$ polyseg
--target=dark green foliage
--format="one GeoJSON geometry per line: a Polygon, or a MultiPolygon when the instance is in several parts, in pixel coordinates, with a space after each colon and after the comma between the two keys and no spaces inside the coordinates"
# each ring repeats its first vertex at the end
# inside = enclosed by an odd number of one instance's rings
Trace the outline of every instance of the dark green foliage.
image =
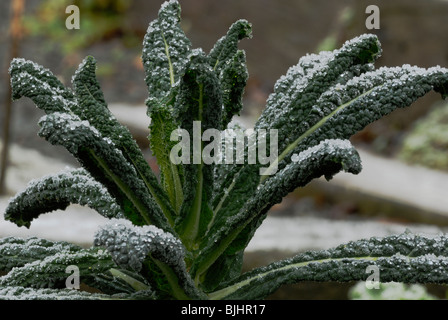
{"type": "Polygon", "coordinates": [[[369,124],[398,108],[406,107],[433,89],[445,98],[448,88],[448,70],[440,67],[426,69],[408,66],[375,69],[373,62],[383,53],[375,35],[363,35],[346,42],[339,50],[304,56],[278,80],[253,133],[245,132],[231,121],[241,111],[245,85],[248,79],[245,52],[237,48],[240,40],[251,37],[251,25],[245,20],[236,21],[208,54],[194,48],[180,27],[180,4],[173,0],[162,5],[158,18],[151,23],[144,39],[142,56],[149,96],[146,103],[151,120],[149,142],[160,169],[160,178],[153,173],[129,131],[109,111],[95,74],[96,61],[90,56],[81,63],[72,80],[72,89],[64,87],[51,72],[31,62],[15,58],[11,63],[10,73],[14,99],[28,97],[46,113],[39,122],[39,135],[51,143],[65,147],[79,162],[82,167],[46,177],[30,183],[27,189],[12,199],[6,211],[6,219],[28,227],[33,219],[45,212],[65,208],[71,203],[86,205],[112,220],[96,233],[93,248],[84,249],[66,243],[32,239],[7,238],[0,241],[0,270],[8,273],[0,278],[0,298],[51,299],[60,291],[60,299],[255,299],[264,298],[283,284],[304,281],[349,281],[366,279],[366,266],[376,265],[380,270],[382,281],[430,282],[447,283],[446,237],[432,239],[409,234],[378,239],[359,240],[330,250],[309,252],[241,275],[244,250],[271,208],[290,192],[322,176],[329,180],[340,171],[358,174],[362,169],[360,156],[347,139],[369,124]],[[74,293],[63,290],[67,265],[77,265],[85,284],[99,290],[102,294],[74,293]],[[244,144],[241,154],[236,143],[228,145],[224,135],[204,137],[211,129],[221,132],[233,128],[235,142],[244,144]],[[270,147],[267,163],[260,153],[266,145],[270,147]],[[206,161],[202,154],[213,149],[213,161],[206,161]],[[230,156],[243,155],[242,161],[227,162],[230,156]],[[258,151],[253,162],[251,151],[258,151]]]}
{"type": "Polygon", "coordinates": [[[45,213],[54,210],[65,210],[72,203],[88,206],[95,210],[105,217],[111,218],[115,217],[117,218],[124,217],[120,207],[103,186],[91,177],[88,172],[83,169],[74,169],[54,175],[50,175],[29,184],[26,190],[11,199],[5,214],[5,219],[14,221],[19,226],[23,225],[29,227],[32,220],[38,217],[41,213],[45,213]]]}
{"type": "Polygon", "coordinates": [[[43,259],[47,257],[63,251],[73,253],[78,251],[81,249],[79,246],[65,242],[56,242],[44,239],[34,238],[22,239],[10,237],[0,239],[0,271],[9,271],[15,267],[21,267],[30,262],[37,260],[43,259]]]}
{"type": "Polygon", "coordinates": [[[188,56],[191,51],[191,45],[190,41],[186,36],[180,26],[180,7],[178,3],[174,1],[165,2],[160,10],[158,19],[151,22],[149,26],[143,42],[143,50],[142,57],[146,75],[145,79],[151,99],[162,99],[171,91],[171,87],[179,80],[185,66],[188,62],[188,56]]]}
{"type": "Polygon", "coordinates": [[[448,265],[447,252],[448,237],[444,236],[430,238],[409,233],[399,235],[361,240],[341,245],[332,249],[302,253],[290,259],[277,262],[265,267],[255,269],[243,275],[224,288],[210,295],[212,299],[222,298],[231,299],[258,299],[266,296],[273,292],[282,284],[304,281],[342,281],[365,280],[368,276],[366,270],[368,266],[375,266],[379,268],[381,282],[428,283],[444,283],[448,282],[448,276],[445,271],[448,265]]]}

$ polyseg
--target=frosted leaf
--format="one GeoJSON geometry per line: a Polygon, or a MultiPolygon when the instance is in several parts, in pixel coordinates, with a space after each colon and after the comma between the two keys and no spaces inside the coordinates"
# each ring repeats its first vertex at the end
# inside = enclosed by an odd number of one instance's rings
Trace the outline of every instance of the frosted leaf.
{"type": "Polygon", "coordinates": [[[180,26],[180,13],[181,9],[178,1],[167,1],[161,7],[158,14],[158,19],[151,22],[144,37],[142,59],[146,75],[145,80],[147,84],[150,97],[159,99],[164,97],[170,90],[182,74],[183,69],[188,61],[187,57],[191,49],[191,45],[190,41],[186,36],[180,26]]]}
{"type": "Polygon", "coordinates": [[[35,63],[21,58],[16,58],[11,61],[9,71],[11,78],[11,86],[13,95],[13,99],[18,99],[23,96],[29,97],[36,105],[47,113],[58,112],[68,112],[77,105],[74,100],[73,93],[62,84],[50,71],[35,63]]]}
{"type": "Polygon", "coordinates": [[[448,69],[440,68],[432,68],[426,69],[407,65],[400,67],[382,67],[377,70],[364,73],[357,77],[352,78],[343,85],[338,84],[328,90],[320,96],[307,116],[302,122],[303,127],[310,130],[306,131],[299,126],[292,129],[290,134],[301,139],[296,141],[298,147],[293,151],[297,153],[318,142],[327,139],[347,139],[370,123],[377,120],[398,108],[407,107],[419,98],[432,90],[439,92],[443,95],[445,91],[444,86],[448,85],[448,69]]]}
{"type": "Polygon", "coordinates": [[[133,225],[130,221],[119,219],[115,219],[100,228],[95,234],[94,243],[95,246],[104,246],[110,253],[114,259],[122,268],[138,271],[142,269],[142,262],[146,259],[149,254],[172,266],[178,266],[185,269],[184,258],[184,249],[181,242],[169,233],[163,231],[152,225],[139,227],[133,225]]]}
{"type": "Polygon", "coordinates": [[[51,144],[62,144],[69,152],[77,154],[79,146],[88,145],[87,141],[95,139],[103,139],[103,138],[97,129],[90,125],[89,121],[85,120],[81,120],[78,116],[70,114],[56,112],[49,115],[44,116],[38,121],[41,128],[39,135],[46,138],[51,144]]]}
{"type": "MultiPolygon", "coordinates": [[[[54,113],[43,117],[40,121],[41,129],[38,133],[53,144],[61,145],[74,155],[96,180],[104,185],[122,208],[126,216],[138,224],[152,223],[167,230],[171,229],[160,207],[153,197],[148,192],[148,188],[145,184],[153,181],[145,174],[145,183],[140,175],[144,169],[137,171],[134,162],[139,165],[142,158],[141,151],[140,156],[128,160],[114,143],[108,143],[109,139],[104,139],[100,132],[85,120],[80,120],[78,116],[61,113],[54,113]],[[134,203],[140,203],[133,208],[129,203],[130,199],[134,203]],[[70,130],[70,127],[75,127],[75,130],[70,130]],[[127,191],[123,190],[123,185],[127,191]]],[[[162,199],[162,193],[157,199],[162,199]]],[[[147,164],[146,169],[150,170],[147,164]]]]}
{"type": "MultiPolygon", "coordinates": [[[[120,205],[130,207],[122,203],[127,201],[126,196],[111,183],[111,179],[98,172],[97,165],[93,165],[89,154],[92,150],[104,160],[107,159],[113,171],[123,178],[145,203],[146,211],[151,213],[153,222],[161,226],[166,225],[165,217],[162,216],[161,207],[169,217],[172,210],[163,191],[128,129],[118,123],[108,109],[95,74],[95,60],[91,57],[87,57],[80,65],[73,78],[73,85],[75,89],[75,95],[68,89],[48,70],[33,62],[22,59],[15,59],[11,62],[10,73],[14,100],[24,96],[33,100],[36,105],[47,113],[39,123],[42,127],[39,134],[47,139],[50,143],[61,145],[74,155],[89,172],[99,181],[104,184],[120,205]]],[[[149,217],[145,217],[146,213],[140,210],[140,215],[126,210],[127,216],[131,216],[136,223],[149,222],[149,217]]]]}
{"type": "Polygon", "coordinates": [[[20,226],[24,225],[28,227],[33,219],[37,218],[39,214],[49,212],[53,210],[60,209],[64,210],[70,203],[75,203],[92,208],[105,217],[111,218],[115,217],[119,218],[124,216],[122,210],[103,185],[93,179],[87,171],[83,169],[68,169],[56,174],[52,174],[30,181],[25,190],[19,193],[14,197],[10,199],[5,214],[5,219],[13,221],[20,226]]]}
{"type": "Polygon", "coordinates": [[[256,127],[263,128],[276,128],[284,130],[286,133],[290,125],[297,125],[294,123],[288,124],[288,117],[294,115],[294,117],[300,120],[307,114],[308,110],[324,91],[336,82],[341,80],[340,76],[349,71],[355,72],[356,68],[361,74],[371,62],[378,58],[381,53],[381,49],[378,39],[373,35],[363,35],[346,42],[341,48],[330,52],[325,51],[318,54],[309,54],[303,57],[299,60],[298,64],[290,68],[285,75],[280,78],[275,85],[273,93],[269,96],[266,108],[257,122],[256,127]],[[278,115],[282,111],[285,115],[278,115]]]}
{"type": "MultiPolygon", "coordinates": [[[[262,129],[278,129],[278,145],[279,155],[283,157],[277,160],[279,169],[289,162],[291,153],[287,154],[282,153],[293,148],[292,144],[303,135],[307,136],[309,130],[326,115],[324,108],[315,109],[314,106],[319,97],[335,84],[339,84],[338,90],[351,74],[358,75],[371,69],[371,64],[381,53],[380,43],[375,35],[363,35],[355,40],[345,43],[342,48],[334,51],[308,55],[300,59],[297,65],[288,70],[287,74],[277,82],[273,93],[268,99],[266,108],[255,125],[255,130],[262,129]],[[314,119],[307,119],[311,114],[314,119]],[[341,75],[345,76],[341,82],[341,75]]],[[[240,209],[231,199],[238,198],[243,205],[248,201],[259,185],[259,169],[262,165],[258,163],[256,165],[234,166],[227,171],[227,175],[218,188],[222,190],[230,189],[227,198],[223,192],[215,194],[215,208],[219,208],[216,221],[216,225],[224,225],[227,217],[234,217],[240,209]]],[[[310,139],[305,143],[301,145],[302,150],[293,150],[296,154],[326,139],[346,138],[330,133],[321,139],[310,139]]],[[[254,226],[259,224],[253,222],[254,226]]]]}
{"type": "Polygon", "coordinates": [[[14,237],[0,238],[0,270],[4,271],[8,271],[15,267],[20,267],[30,262],[37,260],[41,260],[48,256],[64,251],[65,252],[74,252],[78,251],[82,248],[73,244],[61,241],[54,241],[33,237],[25,239],[14,237]]]}
{"type": "MultiPolygon", "coordinates": [[[[109,110],[106,103],[98,81],[96,78],[96,60],[92,57],[88,55],[83,61],[78,68],[72,80],[75,92],[77,102],[79,106],[77,113],[81,119],[87,120],[89,124],[97,129],[107,144],[114,148],[114,152],[122,153],[127,162],[132,165],[131,170],[136,169],[133,175],[138,175],[137,179],[143,180],[147,186],[147,191],[150,195],[159,205],[164,211],[167,216],[173,215],[172,211],[167,198],[154,173],[149,166],[140,149],[128,128],[121,124],[109,110]]],[[[158,211],[158,207],[154,206],[151,211],[158,211]]],[[[128,174],[127,180],[132,175],[128,174]]],[[[142,185],[139,189],[143,190],[142,185]]],[[[71,127],[75,127],[72,123],[71,127]]],[[[138,189],[134,185],[133,188],[138,189]]]]}
{"type": "Polygon", "coordinates": [[[0,300],[97,300],[106,299],[108,300],[112,298],[111,296],[103,294],[93,293],[69,289],[40,289],[26,288],[18,286],[10,286],[6,287],[0,287],[0,300]]]}
{"type": "Polygon", "coordinates": [[[223,94],[223,107],[221,124],[220,128],[225,129],[234,116],[239,114],[243,107],[243,100],[244,90],[249,76],[246,64],[246,57],[244,51],[238,50],[234,55],[231,60],[228,61],[220,73],[221,90],[223,94]]]}
{"type": "Polygon", "coordinates": [[[366,271],[366,267],[373,266],[378,267],[381,282],[428,283],[448,283],[448,239],[445,235],[433,237],[407,233],[382,238],[374,237],[346,243],[328,250],[310,251],[299,254],[292,258],[276,262],[264,267],[258,268],[244,274],[225,288],[212,294],[211,299],[257,299],[267,296],[284,283],[307,281],[365,281],[369,275],[366,271]],[[414,254],[416,247],[420,248],[418,254],[414,254]]]}
{"type": "Polygon", "coordinates": [[[208,56],[210,60],[210,64],[213,68],[219,75],[223,69],[227,68],[226,65],[229,65],[234,58],[237,53],[238,49],[238,42],[243,39],[252,37],[252,26],[247,20],[241,19],[232,24],[227,33],[227,34],[219,39],[211,50],[208,56]]]}
{"type": "MultiPolygon", "coordinates": [[[[183,245],[179,239],[175,238],[172,234],[165,232],[153,225],[138,227],[126,220],[114,219],[100,228],[95,234],[94,245],[105,247],[119,266],[125,269],[139,271],[142,269],[142,265],[144,261],[149,261],[156,260],[161,262],[169,268],[177,278],[176,285],[181,287],[187,297],[192,298],[203,298],[204,294],[199,291],[187,270],[185,262],[185,250],[183,245]]],[[[152,274],[151,277],[161,277],[157,274],[152,274]]]]}
{"type": "Polygon", "coordinates": [[[67,267],[73,265],[78,266],[83,282],[94,287],[98,284],[98,279],[112,268],[116,266],[107,252],[95,249],[85,249],[71,250],[65,247],[64,249],[50,255],[44,256],[41,259],[32,261],[21,266],[12,268],[6,275],[0,277],[0,286],[20,286],[38,288],[54,288],[65,287],[65,281],[69,275],[66,272],[67,267]]]}
{"type": "MultiPolygon", "coordinates": [[[[227,237],[232,234],[232,231],[255,221],[262,221],[271,207],[275,204],[279,202],[289,193],[299,187],[303,187],[314,179],[323,176],[329,180],[337,173],[342,170],[355,174],[359,173],[362,169],[361,162],[359,155],[349,141],[335,140],[324,140],[316,146],[312,147],[298,155],[295,162],[291,162],[262,184],[260,184],[256,190],[252,192],[251,197],[239,204],[233,200],[231,206],[232,211],[228,210],[231,214],[216,219],[217,223],[212,226],[208,234],[209,238],[207,246],[204,247],[197,262],[197,268],[201,268],[201,258],[206,257],[214,251],[217,243],[229,241],[227,237]]],[[[255,228],[252,228],[251,235],[255,232],[255,228]]],[[[247,242],[240,245],[244,248],[247,242]]]]}
{"type": "Polygon", "coordinates": [[[182,204],[183,198],[181,180],[181,176],[177,167],[171,160],[170,153],[177,142],[171,140],[171,135],[177,128],[170,108],[154,99],[151,108],[148,109],[148,114],[151,118],[150,131],[149,140],[152,154],[156,157],[160,172],[160,180],[167,194],[173,208],[178,212],[182,204]]]}

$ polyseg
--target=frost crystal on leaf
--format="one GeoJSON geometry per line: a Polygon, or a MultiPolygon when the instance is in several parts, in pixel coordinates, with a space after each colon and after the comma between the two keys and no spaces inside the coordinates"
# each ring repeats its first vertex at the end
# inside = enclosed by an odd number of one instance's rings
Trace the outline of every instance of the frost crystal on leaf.
{"type": "Polygon", "coordinates": [[[37,289],[27,288],[19,286],[11,286],[9,287],[0,288],[0,300],[90,300],[107,299],[111,299],[111,297],[106,295],[94,293],[96,294],[85,292],[81,292],[77,290],[65,289],[37,289]]]}
{"type": "Polygon", "coordinates": [[[140,271],[142,267],[142,262],[146,259],[148,254],[150,254],[160,260],[170,265],[183,265],[184,251],[182,243],[172,235],[152,225],[139,227],[133,225],[130,221],[121,219],[112,219],[111,222],[101,227],[95,234],[94,243],[95,246],[102,246],[106,248],[118,265],[124,268],[136,271],[140,271]]]}
{"type": "Polygon", "coordinates": [[[24,225],[29,227],[31,220],[37,218],[39,214],[58,209],[64,209],[71,203],[75,203],[92,208],[105,217],[112,218],[112,217],[119,218],[123,217],[123,212],[104,186],[92,178],[86,170],[81,168],[77,169],[68,169],[57,174],[52,174],[30,181],[26,189],[14,197],[10,199],[8,207],[5,213],[5,218],[14,222],[19,225],[24,225]]]}

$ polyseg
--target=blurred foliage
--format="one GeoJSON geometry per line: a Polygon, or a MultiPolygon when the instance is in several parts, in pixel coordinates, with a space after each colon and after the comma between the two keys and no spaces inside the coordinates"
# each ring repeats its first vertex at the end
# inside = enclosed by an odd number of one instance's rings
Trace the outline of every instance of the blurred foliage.
{"type": "Polygon", "coordinates": [[[411,284],[411,285],[400,283],[393,282],[387,283],[380,283],[380,288],[378,289],[373,288],[369,289],[366,287],[365,282],[358,282],[349,292],[349,298],[355,300],[435,300],[438,298],[428,293],[426,287],[418,284],[411,284]]]}
{"type": "Polygon", "coordinates": [[[338,13],[338,17],[335,24],[331,29],[329,33],[318,45],[316,49],[317,53],[321,51],[331,51],[337,49],[344,40],[343,34],[349,24],[353,21],[354,14],[353,7],[347,6],[338,13]]]}
{"type": "Polygon", "coordinates": [[[28,36],[41,37],[46,43],[49,50],[57,44],[64,55],[89,46],[97,42],[119,37],[125,45],[132,46],[140,42],[140,38],[133,33],[133,30],[127,30],[124,22],[125,14],[132,4],[132,0],[44,0],[36,7],[34,11],[24,16],[23,23],[28,36]],[[67,31],[65,24],[66,19],[70,16],[65,12],[67,5],[77,5],[80,10],[80,29],[67,31]]]}
{"type": "Polygon", "coordinates": [[[448,171],[448,103],[441,104],[437,103],[429,113],[423,118],[417,122],[412,130],[405,138],[399,154],[399,157],[407,163],[420,165],[431,168],[441,170],[448,171]]]}

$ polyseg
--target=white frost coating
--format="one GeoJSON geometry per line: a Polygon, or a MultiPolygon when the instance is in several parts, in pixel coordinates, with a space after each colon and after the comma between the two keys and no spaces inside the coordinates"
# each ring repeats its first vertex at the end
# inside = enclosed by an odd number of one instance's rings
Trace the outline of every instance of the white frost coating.
{"type": "Polygon", "coordinates": [[[103,298],[110,298],[109,296],[101,294],[91,293],[76,290],[66,289],[38,289],[26,288],[18,286],[12,286],[10,287],[0,288],[0,300],[95,300],[103,298]]]}
{"type": "Polygon", "coordinates": [[[56,112],[52,114],[43,116],[39,121],[39,125],[42,127],[39,133],[39,135],[46,137],[51,143],[55,142],[64,146],[68,151],[76,153],[80,146],[84,146],[87,139],[91,141],[95,139],[102,140],[113,147],[113,151],[120,157],[123,157],[122,151],[116,147],[115,143],[110,138],[102,136],[98,129],[91,125],[89,121],[80,119],[79,117],[73,114],[56,112]]]}
{"type": "Polygon", "coordinates": [[[381,67],[374,71],[369,72],[361,75],[359,77],[355,77],[347,82],[346,87],[358,87],[361,85],[371,86],[373,81],[382,81],[385,79],[392,79],[397,81],[397,87],[404,82],[408,81],[408,80],[412,81],[417,76],[430,76],[439,73],[447,73],[448,69],[439,67],[432,67],[427,69],[407,64],[400,67],[381,67]]]}
{"type": "Polygon", "coordinates": [[[23,66],[27,65],[31,65],[33,69],[43,76],[48,77],[52,76],[52,72],[48,69],[30,60],[27,60],[23,58],[14,58],[12,61],[8,70],[9,74],[11,74],[12,70],[15,68],[21,69],[23,66]]]}
{"type": "Polygon", "coordinates": [[[11,75],[11,86],[14,92],[21,91],[20,96],[33,96],[39,100],[41,100],[39,106],[48,112],[62,109],[66,112],[69,112],[74,102],[64,97],[65,96],[71,97],[71,91],[63,86],[54,76],[49,70],[31,61],[19,58],[12,61],[10,65],[9,72],[11,75]],[[50,85],[46,78],[48,78],[54,84],[50,85]]]}
{"type": "Polygon", "coordinates": [[[188,61],[186,55],[190,50],[191,44],[189,40],[183,32],[179,24],[180,20],[180,6],[178,1],[167,1],[162,4],[158,14],[158,18],[150,23],[143,41],[143,48],[142,57],[145,70],[145,81],[152,96],[156,98],[161,98],[178,80],[181,72],[188,61]]]}
{"type": "MultiPolygon", "coordinates": [[[[64,89],[51,86],[48,83],[41,80],[35,77],[27,72],[22,72],[15,76],[16,77],[21,81],[15,84],[16,87],[21,87],[19,86],[23,85],[27,86],[30,83],[36,82],[38,84],[32,84],[30,87],[34,89],[39,88],[39,91],[44,90],[50,93],[58,95],[66,93],[64,89]]],[[[31,89],[30,92],[34,92],[31,89]]]]}
{"type": "MultiPolygon", "coordinates": [[[[106,260],[110,259],[109,253],[99,250],[95,252],[83,250],[75,251],[71,251],[69,247],[64,249],[41,260],[36,260],[26,264],[21,267],[15,267],[6,275],[0,277],[0,288],[4,286],[11,286],[30,285],[34,287],[42,287],[53,286],[56,282],[66,278],[65,270],[68,265],[77,265],[88,259],[95,261],[106,260]]],[[[109,266],[105,268],[111,268],[109,266]]]]}
{"type": "Polygon", "coordinates": [[[184,249],[181,242],[171,234],[167,233],[152,225],[144,226],[141,227],[133,225],[130,221],[122,219],[111,219],[113,220],[100,228],[96,233],[94,237],[94,245],[106,247],[116,263],[122,267],[138,271],[142,269],[142,263],[150,252],[154,257],[171,266],[177,266],[184,265],[184,249]]]}
{"type": "Polygon", "coordinates": [[[33,202],[39,199],[39,194],[43,192],[49,192],[53,190],[71,201],[82,205],[86,205],[97,211],[102,215],[106,217],[124,217],[122,210],[103,185],[92,178],[86,170],[81,168],[75,169],[69,167],[64,170],[56,174],[50,174],[46,175],[41,178],[31,180],[24,191],[9,199],[9,206],[14,207],[34,207],[33,202]]]}
{"type": "Polygon", "coordinates": [[[178,1],[176,0],[171,0],[167,1],[164,1],[166,2],[162,3],[160,8],[159,11],[162,11],[166,9],[167,7],[168,6],[172,4],[173,4],[177,5],[178,3],[178,1]]]}
{"type": "MultiPolygon", "coordinates": [[[[306,93],[311,83],[320,77],[341,72],[339,76],[343,78],[347,77],[347,72],[353,76],[353,71],[358,70],[358,72],[367,67],[359,65],[355,65],[353,60],[348,70],[332,70],[330,64],[340,59],[342,61],[346,60],[350,57],[354,58],[357,53],[369,46],[374,39],[371,35],[365,34],[346,42],[342,48],[332,51],[323,51],[318,54],[307,54],[300,59],[297,65],[290,67],[285,75],[281,76],[274,86],[274,91],[268,98],[266,108],[257,123],[257,127],[268,127],[275,123],[281,119],[287,119],[295,113],[297,108],[302,108],[303,103],[295,103],[298,97],[305,93],[302,98],[309,99],[310,92],[306,93]]],[[[376,56],[381,55],[379,51],[376,56]]]]}
{"type": "Polygon", "coordinates": [[[74,74],[72,75],[71,82],[74,88],[76,88],[75,80],[84,69],[88,61],[89,57],[85,57],[79,65],[74,74]]]}
{"type": "Polygon", "coordinates": [[[349,140],[335,139],[326,139],[321,142],[317,145],[307,149],[298,154],[294,154],[290,157],[293,162],[301,162],[313,157],[317,154],[322,152],[322,149],[325,148],[327,154],[331,154],[337,151],[344,150],[352,150],[353,148],[349,140]]]}
{"type": "Polygon", "coordinates": [[[61,252],[69,252],[78,250],[76,245],[73,245],[69,243],[61,242],[54,242],[34,237],[26,239],[11,237],[0,239],[0,269],[4,270],[8,270],[13,267],[17,267],[22,265],[29,261],[41,259],[45,256],[49,256],[61,252]],[[16,261],[15,257],[21,257],[16,261]]]}

